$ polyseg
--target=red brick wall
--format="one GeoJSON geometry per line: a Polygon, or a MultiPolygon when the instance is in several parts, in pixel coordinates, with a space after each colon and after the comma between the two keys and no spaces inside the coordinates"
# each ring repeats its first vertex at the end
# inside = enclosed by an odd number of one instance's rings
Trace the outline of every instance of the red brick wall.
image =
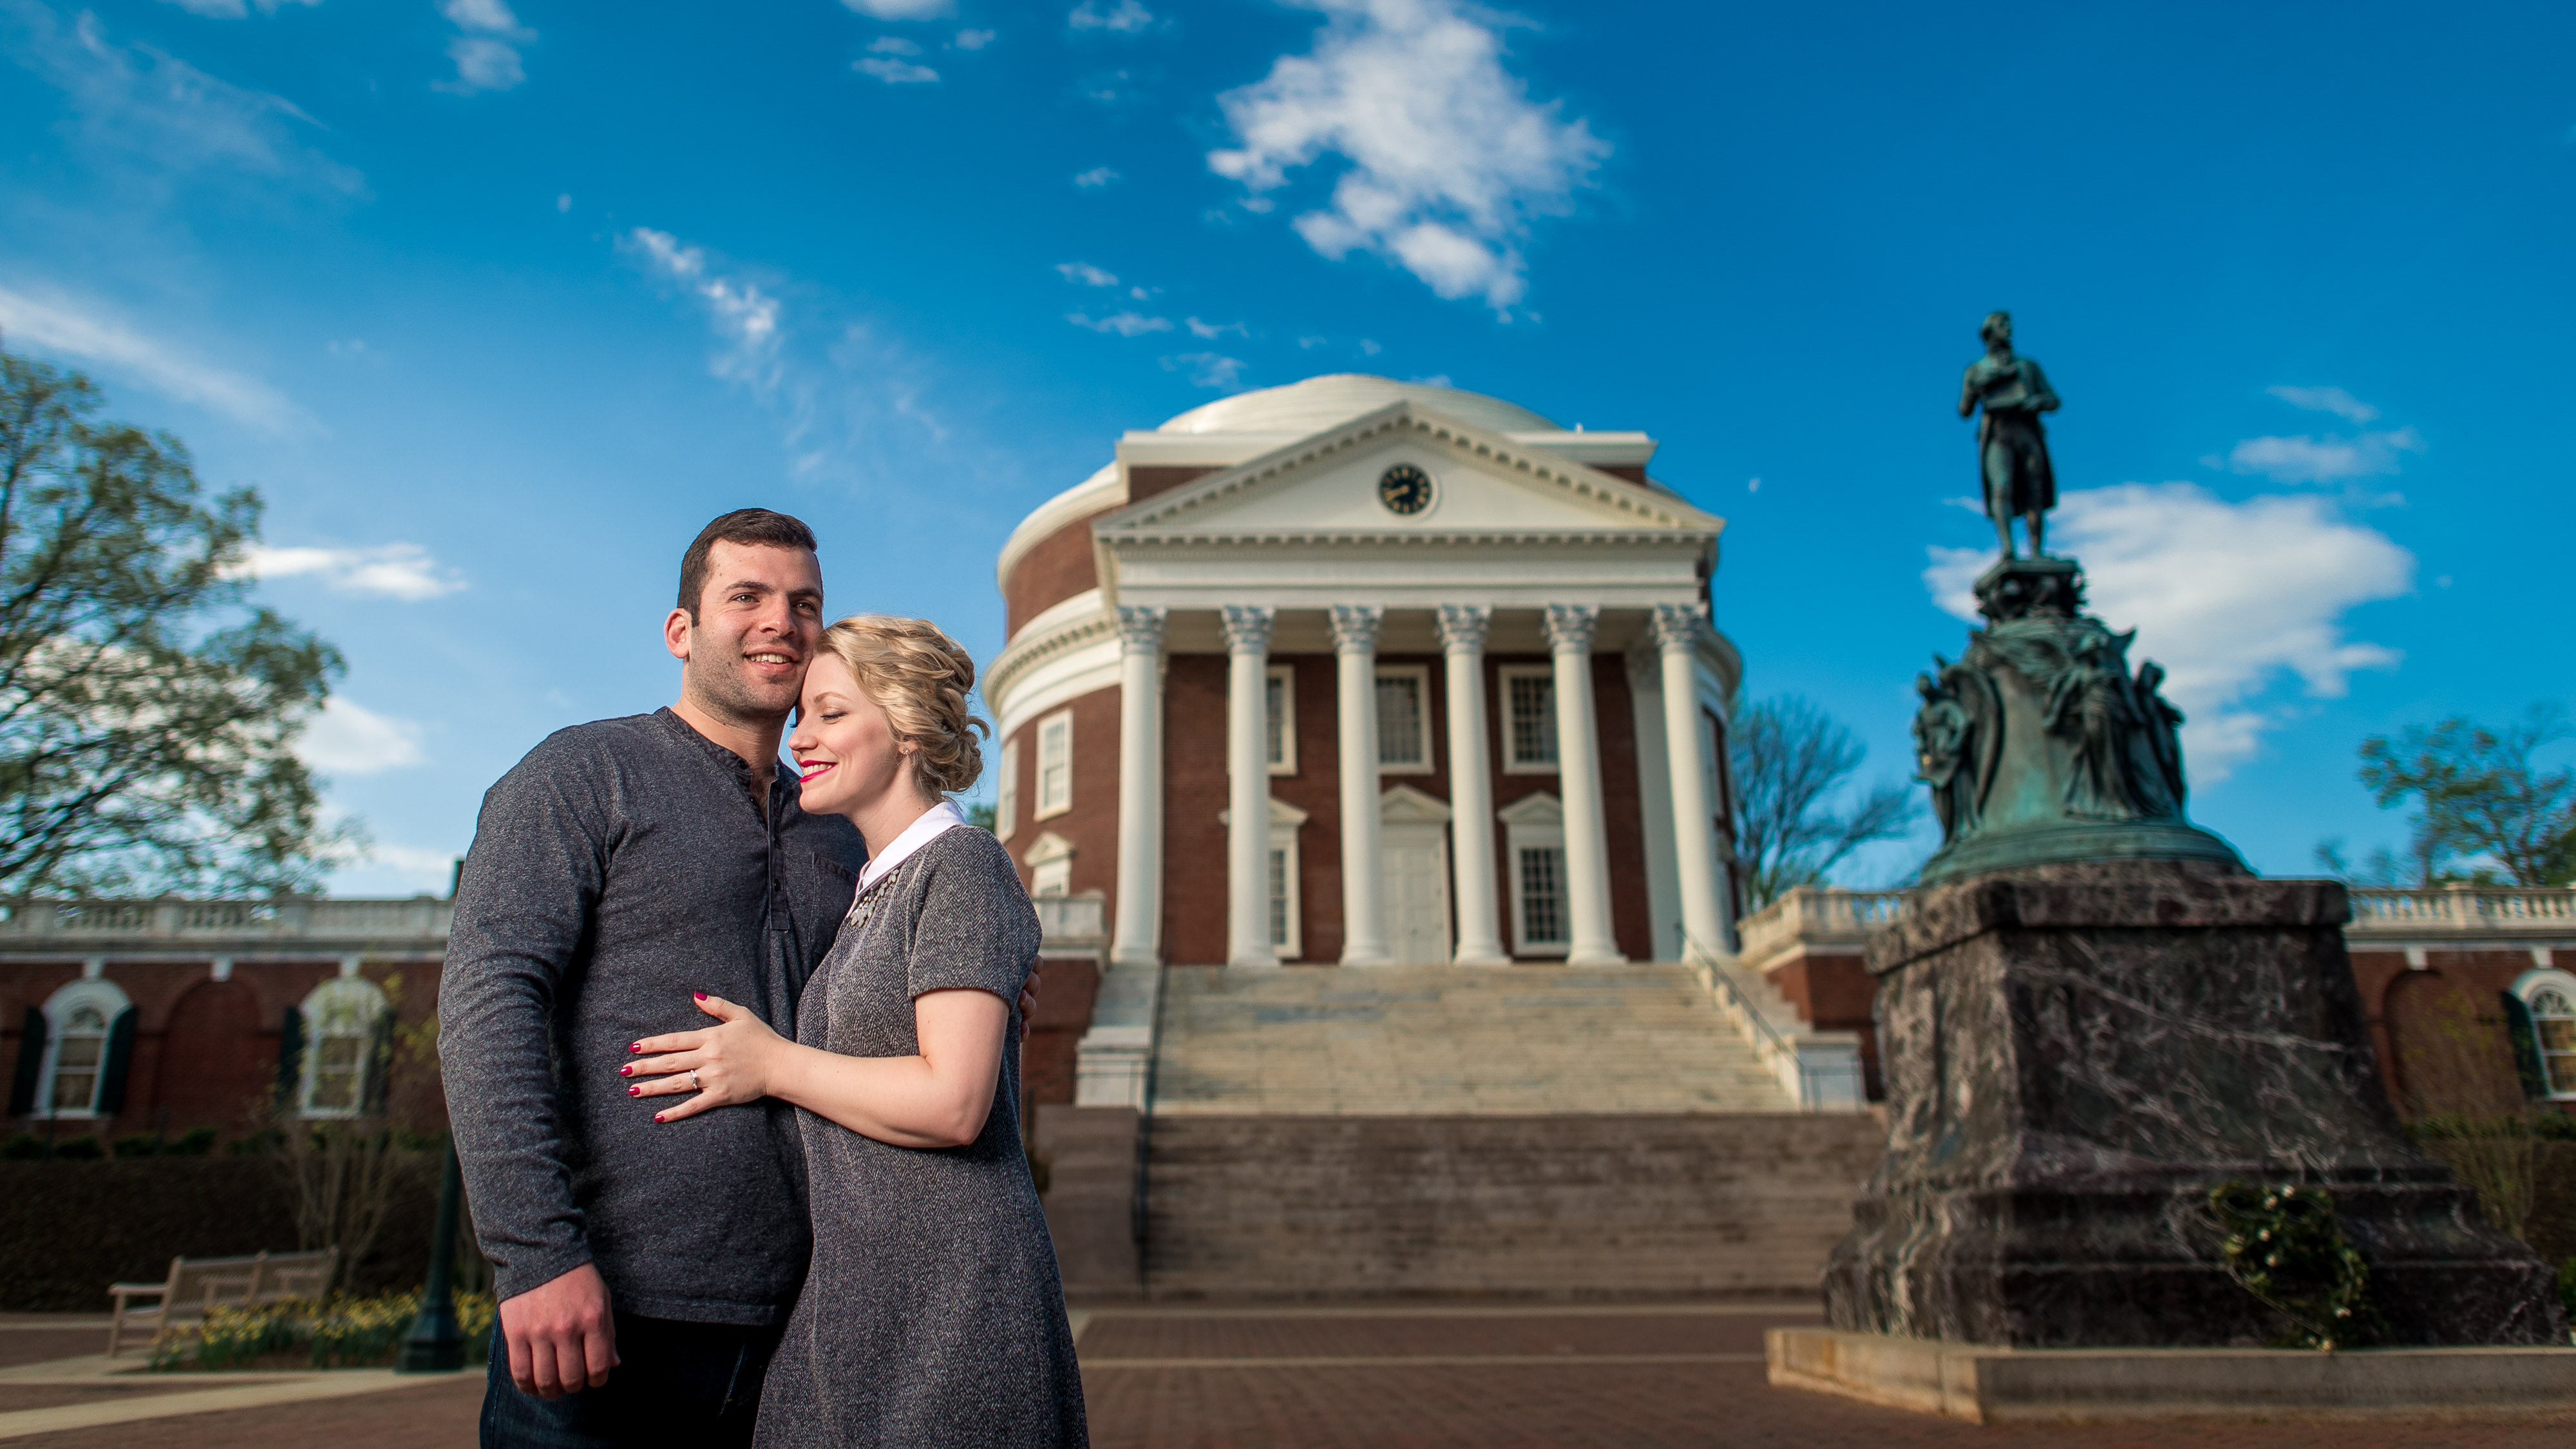
{"type": "Polygon", "coordinates": [[[2510,1035],[2504,1019],[2501,997],[2514,981],[2537,964],[2528,949],[2501,948],[2477,950],[2427,950],[2423,969],[2409,967],[2402,950],[2354,950],[2351,968],[2392,1103],[2405,1115],[2418,1115],[2420,1092],[2441,1090],[2436,1083],[2420,1080],[2419,1053],[2428,1037],[2440,1032],[2445,997],[2464,1002],[2489,1044],[2487,1068],[2500,1074],[2515,1069],[2510,1035]]]}
{"type": "Polygon", "coordinates": [[[1131,504],[1171,490],[1220,470],[1213,466],[1147,467],[1128,468],[1128,499],[1131,504]]]}
{"type": "MultiPolygon", "coordinates": [[[[1598,652],[1591,658],[1611,891],[1612,927],[1619,951],[1634,962],[1658,959],[1647,880],[1634,715],[1634,696],[1623,656],[1598,652]]],[[[1669,814],[1669,796],[1658,803],[1669,814]]]]}
{"type": "MultiPolygon", "coordinates": [[[[60,1121],[57,1136],[124,1134],[212,1125],[229,1137],[245,1130],[246,1116],[276,1084],[283,1012],[339,970],[335,961],[264,962],[244,956],[226,984],[211,981],[211,961],[110,962],[104,973],[136,1006],[136,1029],[121,1111],[111,1120],[60,1121]]],[[[16,1063],[25,1013],[82,972],[75,962],[0,963],[0,1070],[16,1063]]],[[[394,1119],[416,1130],[443,1130],[445,1114],[434,1061],[398,1050],[388,1101],[394,1119]]],[[[437,962],[369,962],[361,974],[385,988],[395,1002],[397,1027],[417,1027],[434,1014],[439,970],[437,962]]],[[[26,1130],[30,1123],[20,1118],[11,1130],[26,1130]]]]}
{"type": "Polygon", "coordinates": [[[1164,866],[1162,958],[1171,964],[1216,965],[1227,960],[1226,832],[1218,817],[1227,807],[1225,760],[1228,659],[1223,655],[1177,654],[1169,656],[1165,679],[1164,866]]]}
{"type": "Polygon", "coordinates": [[[1015,635],[1028,621],[1055,604],[1097,586],[1091,521],[1114,509],[1102,509],[1061,527],[1021,555],[1003,584],[1006,609],[1006,636],[1015,635]]]}
{"type": "MultiPolygon", "coordinates": [[[[1116,686],[1092,692],[1045,711],[1016,730],[1010,739],[1017,744],[1016,817],[1013,832],[1004,844],[1018,866],[1025,887],[1033,875],[1025,860],[1041,834],[1051,832],[1070,842],[1076,852],[1070,865],[1068,891],[1074,895],[1098,891],[1114,908],[1116,879],[1117,807],[1120,778],[1120,691],[1116,686]],[[1069,708],[1074,716],[1071,809],[1043,820],[1037,818],[1038,724],[1069,708]]],[[[998,770],[1000,750],[990,756],[998,770]]]]}
{"type": "Polygon", "coordinates": [[[1820,1030],[1850,1030],[1859,1034],[1866,1094],[1872,1101],[1883,1099],[1873,1008],[1876,987],[1859,953],[1817,952],[1799,946],[1764,968],[1767,979],[1789,999],[1801,1019],[1820,1030]]]}
{"type": "Polygon", "coordinates": [[[1074,1099],[1079,1040],[1090,1024],[1100,978],[1097,961],[1068,957],[1048,957],[1042,961],[1037,1008],[1029,1020],[1029,1033],[1022,1047],[1022,1089],[1034,1102],[1070,1104],[1074,1099]]]}

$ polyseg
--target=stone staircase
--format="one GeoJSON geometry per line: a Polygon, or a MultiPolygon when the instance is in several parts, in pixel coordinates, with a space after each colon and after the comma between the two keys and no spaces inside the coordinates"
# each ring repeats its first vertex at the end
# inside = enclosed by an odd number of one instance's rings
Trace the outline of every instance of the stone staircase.
{"type": "Polygon", "coordinates": [[[1166,973],[1153,1096],[1156,1117],[1253,1114],[1418,1115],[1787,1112],[1795,1105],[1688,969],[1674,964],[1595,969],[1291,968],[1272,970],[1174,968],[1166,973]]]}
{"type": "Polygon", "coordinates": [[[1603,969],[1174,969],[1166,973],[1147,1156],[1143,1291],[1157,1298],[1479,1294],[1624,1297],[1812,1293],[1830,1247],[1850,1228],[1850,1205],[1881,1150],[1882,1131],[1866,1112],[1802,1113],[1687,967],[1654,965],[1603,969]]]}

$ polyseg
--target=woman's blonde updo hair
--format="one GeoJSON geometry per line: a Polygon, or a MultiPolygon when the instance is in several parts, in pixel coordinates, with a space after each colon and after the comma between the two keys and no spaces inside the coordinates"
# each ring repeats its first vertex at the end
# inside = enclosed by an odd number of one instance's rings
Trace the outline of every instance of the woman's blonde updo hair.
{"type": "Polygon", "coordinates": [[[825,642],[849,669],[858,685],[887,715],[896,744],[916,747],[909,757],[914,780],[926,794],[938,796],[965,790],[980,776],[983,758],[971,730],[990,734],[988,723],[971,712],[969,697],[977,672],[969,653],[928,620],[862,614],[839,621],[825,630],[825,642]]]}

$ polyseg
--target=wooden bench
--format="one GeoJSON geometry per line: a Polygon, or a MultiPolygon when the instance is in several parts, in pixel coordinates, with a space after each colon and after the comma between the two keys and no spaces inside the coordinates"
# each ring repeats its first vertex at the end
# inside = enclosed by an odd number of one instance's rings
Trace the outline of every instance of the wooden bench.
{"type": "Polygon", "coordinates": [[[108,1288],[114,1304],[108,1353],[116,1356],[131,1342],[151,1343],[164,1329],[197,1325],[211,1308],[253,1305],[300,1297],[319,1297],[327,1292],[337,1266],[337,1249],[324,1251],[196,1259],[173,1257],[167,1281],[159,1283],[114,1283],[108,1288]],[[135,1299],[158,1300],[137,1307],[135,1299]]]}

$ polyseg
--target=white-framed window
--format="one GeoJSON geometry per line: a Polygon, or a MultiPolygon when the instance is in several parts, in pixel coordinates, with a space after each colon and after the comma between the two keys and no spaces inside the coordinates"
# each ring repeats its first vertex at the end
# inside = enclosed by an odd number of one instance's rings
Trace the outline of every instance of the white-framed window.
{"type": "Polygon", "coordinates": [[[1510,665],[1499,668],[1504,766],[1505,773],[1557,773],[1559,759],[1552,665],[1510,665]]]}
{"type": "Polygon", "coordinates": [[[1001,752],[998,791],[995,820],[996,839],[1007,841],[1015,831],[1019,799],[1019,769],[1020,755],[1017,740],[1004,742],[1001,752]]]}
{"type": "Polygon", "coordinates": [[[1032,818],[1042,820],[1069,810],[1072,802],[1073,715],[1069,708],[1041,719],[1037,726],[1036,806],[1032,818]]]}
{"type": "Polygon", "coordinates": [[[351,1118],[365,1111],[384,1065],[385,1031],[392,1011],[383,989],[361,976],[347,975],[317,985],[301,1002],[300,1017],[303,1034],[298,1101],[300,1115],[309,1118],[351,1118]]]}
{"type": "Polygon", "coordinates": [[[1428,667],[1423,665],[1378,666],[1375,677],[1380,773],[1429,773],[1433,769],[1428,667]]]}
{"type": "Polygon", "coordinates": [[[1543,792],[1526,797],[1496,813],[1505,826],[1514,952],[1521,955],[1562,956],[1570,950],[1562,804],[1552,795],[1543,792]]]}
{"type": "Polygon", "coordinates": [[[1273,776],[1294,776],[1297,772],[1295,717],[1295,680],[1293,666],[1271,664],[1266,671],[1265,727],[1268,773],[1273,776]]]}
{"type": "MultiPolygon", "coordinates": [[[[1275,797],[1268,802],[1269,825],[1266,855],[1268,931],[1269,942],[1282,960],[1293,960],[1302,955],[1302,896],[1300,878],[1301,867],[1298,837],[1308,813],[1275,797]]],[[[1230,825],[1230,811],[1219,813],[1220,824],[1230,825]]]]}
{"type": "Polygon", "coordinates": [[[43,1009],[48,1034],[34,1107],[36,1115],[66,1119],[82,1119],[113,1114],[114,1107],[102,1100],[114,1093],[125,1063],[116,1059],[117,1023],[133,1008],[122,989],[101,978],[86,978],[66,984],[48,999],[43,1009]]]}
{"type": "Polygon", "coordinates": [[[1070,893],[1070,867],[1077,850],[1070,842],[1050,830],[1039,836],[1023,859],[1031,870],[1030,893],[1032,897],[1062,896],[1070,893]]]}
{"type": "Polygon", "coordinates": [[[2510,988],[2530,1014],[2539,1079],[2552,1099],[2576,1099],[2576,976],[2552,966],[2525,972],[2510,988]]]}

